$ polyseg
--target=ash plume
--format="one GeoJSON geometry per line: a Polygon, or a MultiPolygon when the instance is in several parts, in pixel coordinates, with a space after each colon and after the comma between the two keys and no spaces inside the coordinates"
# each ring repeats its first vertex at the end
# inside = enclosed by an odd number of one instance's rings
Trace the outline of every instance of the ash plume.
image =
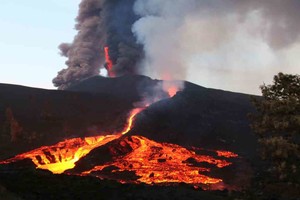
{"type": "Polygon", "coordinates": [[[134,0],[83,0],[79,6],[79,13],[76,19],[77,23],[75,27],[78,32],[71,44],[66,43],[60,44],[61,55],[67,57],[67,61],[66,62],[67,68],[60,71],[57,76],[53,81],[54,85],[60,89],[64,89],[71,85],[91,76],[98,75],[104,63],[104,48],[109,46],[109,52],[113,65],[112,73],[118,76],[126,74],[134,74],[138,73],[137,63],[143,55],[143,51],[140,44],[136,44],[135,39],[131,31],[131,26],[137,19],[137,18],[132,9],[134,0]]]}
{"type": "MultiPolygon", "coordinates": [[[[253,93],[257,93],[259,84],[269,80],[279,71],[290,73],[300,73],[299,68],[300,62],[297,58],[300,50],[300,27],[298,23],[300,19],[300,0],[168,0],[82,0],[79,11],[76,28],[79,31],[72,44],[62,44],[60,48],[63,55],[68,57],[67,64],[68,68],[61,71],[53,81],[56,87],[63,89],[76,82],[94,75],[98,75],[100,68],[104,67],[104,56],[103,51],[104,47],[109,46],[109,55],[112,61],[112,68],[109,74],[120,76],[127,74],[141,74],[156,78],[168,80],[188,80],[206,86],[253,93]]],[[[178,89],[183,87],[183,83],[177,81],[175,85],[178,89]]],[[[173,83],[168,82],[164,87],[174,87],[173,83]]]]}
{"type": "Polygon", "coordinates": [[[294,0],[209,0],[137,0],[134,6],[135,13],[141,17],[133,26],[133,31],[139,43],[144,45],[145,57],[143,64],[146,74],[156,78],[166,74],[173,79],[186,79],[202,85],[232,90],[256,93],[258,89],[258,85],[271,78],[279,71],[299,72],[299,63],[295,58],[300,49],[300,28],[298,24],[300,20],[300,0],[294,0]]]}

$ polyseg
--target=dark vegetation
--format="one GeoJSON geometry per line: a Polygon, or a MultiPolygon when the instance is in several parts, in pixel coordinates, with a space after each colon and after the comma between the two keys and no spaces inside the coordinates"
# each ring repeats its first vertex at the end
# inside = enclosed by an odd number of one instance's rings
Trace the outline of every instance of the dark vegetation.
{"type": "Polygon", "coordinates": [[[261,85],[262,99],[253,99],[253,102],[258,112],[250,116],[252,119],[252,127],[259,137],[260,151],[260,155],[264,162],[261,166],[260,174],[256,178],[256,186],[253,188],[257,188],[263,193],[270,193],[277,197],[288,198],[300,198],[300,114],[300,76],[280,73],[274,77],[273,85],[261,85]]]}

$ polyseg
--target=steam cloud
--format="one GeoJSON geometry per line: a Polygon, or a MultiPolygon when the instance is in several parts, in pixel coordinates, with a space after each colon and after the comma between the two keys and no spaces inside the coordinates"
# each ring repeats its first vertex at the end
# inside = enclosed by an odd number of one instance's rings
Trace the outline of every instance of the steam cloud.
{"type": "Polygon", "coordinates": [[[65,44],[61,45],[62,54],[68,57],[68,68],[61,71],[54,81],[55,85],[63,88],[77,81],[99,73],[99,68],[103,66],[103,47],[108,44],[110,52],[114,64],[113,69],[117,76],[125,74],[142,74],[169,80],[181,80],[186,79],[216,87],[255,93],[259,84],[279,71],[284,71],[298,74],[300,62],[297,58],[300,48],[300,28],[299,24],[300,18],[300,0],[208,0],[88,0],[83,0],[80,6],[80,11],[77,19],[78,23],[76,27],[79,31],[72,44],[65,44]]]}

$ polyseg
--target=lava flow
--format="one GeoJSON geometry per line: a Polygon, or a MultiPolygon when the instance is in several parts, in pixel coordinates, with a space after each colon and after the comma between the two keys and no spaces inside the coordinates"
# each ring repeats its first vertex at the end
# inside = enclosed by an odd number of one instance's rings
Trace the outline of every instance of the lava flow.
{"type": "Polygon", "coordinates": [[[230,158],[234,158],[238,157],[238,155],[232,152],[228,151],[222,151],[218,150],[220,151],[216,151],[218,156],[221,157],[230,158]]]}
{"type": "Polygon", "coordinates": [[[70,139],[63,141],[51,146],[44,146],[29,152],[15,156],[15,157],[2,162],[0,164],[6,164],[20,160],[28,158],[35,164],[37,168],[41,169],[45,169],[50,171],[55,174],[59,174],[64,172],[65,170],[74,168],[77,161],[82,157],[88,154],[91,150],[95,148],[103,145],[109,142],[118,138],[118,135],[107,135],[105,136],[92,137],[80,138],[76,138],[70,139]]]}
{"type": "Polygon", "coordinates": [[[113,64],[112,60],[110,58],[109,51],[109,47],[105,46],[107,47],[104,47],[105,58],[107,71],[108,71],[108,76],[111,77],[115,77],[115,75],[112,70],[113,64]]]}
{"type": "Polygon", "coordinates": [[[0,162],[0,164],[5,164],[28,158],[32,160],[32,161],[38,168],[43,169],[47,169],[53,173],[58,174],[63,173],[65,170],[74,168],[75,164],[78,160],[86,155],[92,150],[109,142],[116,139],[130,131],[135,115],[139,113],[143,108],[137,108],[132,110],[130,114],[128,119],[127,124],[122,132],[118,134],[92,137],[68,139],[51,146],[45,146],[23,154],[18,155],[13,158],[0,162]]]}
{"type": "MultiPolygon", "coordinates": [[[[68,139],[51,146],[46,146],[18,155],[13,158],[0,162],[0,164],[6,164],[30,158],[37,168],[48,170],[56,174],[62,173],[69,169],[74,169],[68,173],[84,176],[91,175],[95,175],[100,178],[108,178],[116,180],[122,183],[144,183],[148,184],[171,183],[184,183],[196,185],[214,185],[224,183],[221,178],[212,177],[207,175],[213,168],[220,169],[228,166],[232,164],[228,160],[239,156],[235,153],[227,151],[213,151],[214,156],[202,155],[198,154],[194,151],[175,144],[156,142],[141,136],[125,136],[131,130],[135,116],[145,108],[136,108],[131,111],[127,120],[127,124],[122,131],[116,134],[110,135],[92,137],[68,139]],[[94,158],[100,159],[94,163],[90,163],[85,166],[92,166],[87,169],[77,169],[77,163],[83,162],[90,159],[80,159],[91,155],[94,158]],[[91,150],[98,148],[108,149],[110,156],[101,154],[93,155],[99,151],[95,152],[91,150]],[[127,172],[134,174],[134,179],[118,175],[127,172]],[[101,159],[106,156],[106,160],[101,159]]],[[[171,87],[168,91],[170,97],[174,96],[178,89],[171,87]]]]}
{"type": "MultiPolygon", "coordinates": [[[[194,152],[178,145],[166,143],[160,143],[153,141],[141,136],[130,136],[132,137],[121,138],[120,142],[116,145],[109,147],[111,153],[113,157],[113,161],[101,165],[96,166],[92,169],[81,173],[81,175],[95,174],[101,179],[102,170],[104,174],[107,172],[107,168],[111,167],[112,173],[118,173],[127,171],[134,172],[138,178],[135,182],[140,182],[148,184],[167,183],[178,183],[180,182],[190,184],[214,184],[222,182],[222,179],[214,178],[201,174],[204,172],[210,172],[212,169],[200,165],[207,162],[211,167],[222,168],[233,164],[228,161],[205,155],[198,155],[194,152]],[[119,155],[123,148],[124,155],[119,155]]],[[[131,182],[125,179],[124,178],[122,182],[131,182]]]]}
{"type": "Polygon", "coordinates": [[[130,131],[132,127],[133,123],[133,120],[136,115],[144,109],[145,108],[136,108],[132,110],[130,114],[128,119],[128,123],[127,125],[121,133],[120,135],[124,135],[130,131]]]}

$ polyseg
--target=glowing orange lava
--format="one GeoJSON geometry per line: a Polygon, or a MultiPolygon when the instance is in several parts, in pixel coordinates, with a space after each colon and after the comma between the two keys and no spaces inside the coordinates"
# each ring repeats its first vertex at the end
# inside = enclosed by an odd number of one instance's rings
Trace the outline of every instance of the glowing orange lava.
{"type": "Polygon", "coordinates": [[[105,136],[92,137],[82,138],[78,138],[70,139],[63,141],[51,146],[45,146],[23,154],[18,155],[13,158],[0,163],[1,164],[9,163],[28,158],[31,159],[34,164],[40,169],[45,169],[57,174],[63,173],[65,170],[74,168],[77,161],[82,157],[88,154],[91,150],[95,148],[103,145],[109,142],[118,138],[120,136],[114,135],[107,135],[105,136]]]}
{"type": "MultiPolygon", "coordinates": [[[[124,156],[117,156],[112,162],[99,166],[97,166],[90,170],[82,173],[83,176],[92,173],[102,171],[105,167],[114,166],[118,168],[113,170],[113,173],[125,171],[132,171],[139,177],[137,181],[148,184],[159,183],[177,183],[181,182],[191,184],[214,184],[222,182],[222,179],[214,178],[201,174],[201,172],[209,172],[211,168],[201,167],[198,165],[193,165],[193,162],[200,164],[203,163],[208,163],[218,168],[222,168],[232,164],[225,160],[221,160],[210,156],[202,155],[198,155],[194,152],[178,145],[166,143],[159,143],[140,136],[131,136],[133,137],[128,137],[120,142],[120,145],[131,147],[132,151],[124,156]]],[[[112,148],[110,153],[115,154],[114,149],[112,148]]],[[[122,181],[126,183],[126,180],[122,181]]]]}
{"type": "Polygon", "coordinates": [[[136,115],[144,109],[145,108],[136,108],[132,110],[129,116],[128,120],[127,125],[121,133],[121,135],[124,135],[130,131],[133,124],[133,120],[136,115]]]}
{"type": "Polygon", "coordinates": [[[30,158],[37,167],[41,169],[46,169],[56,174],[63,173],[65,170],[74,168],[77,161],[81,158],[86,155],[92,150],[109,142],[116,139],[125,134],[131,129],[135,115],[139,113],[143,108],[136,108],[131,111],[127,121],[127,124],[122,132],[118,134],[93,137],[79,138],[69,139],[51,146],[45,146],[26,153],[15,156],[15,157],[2,162],[0,164],[3,164],[25,159],[30,158]]]}
{"type": "Polygon", "coordinates": [[[222,151],[218,150],[220,151],[216,151],[218,156],[221,157],[229,158],[233,158],[238,157],[238,154],[232,153],[234,152],[226,151],[222,151]]]}
{"type": "Polygon", "coordinates": [[[174,86],[173,86],[169,88],[168,89],[168,93],[170,97],[171,97],[175,96],[178,91],[178,88],[174,86]]]}
{"type": "Polygon", "coordinates": [[[109,51],[109,47],[105,46],[107,47],[104,47],[105,59],[107,66],[108,76],[111,77],[115,77],[115,75],[112,70],[113,64],[112,60],[110,58],[109,51]]]}

